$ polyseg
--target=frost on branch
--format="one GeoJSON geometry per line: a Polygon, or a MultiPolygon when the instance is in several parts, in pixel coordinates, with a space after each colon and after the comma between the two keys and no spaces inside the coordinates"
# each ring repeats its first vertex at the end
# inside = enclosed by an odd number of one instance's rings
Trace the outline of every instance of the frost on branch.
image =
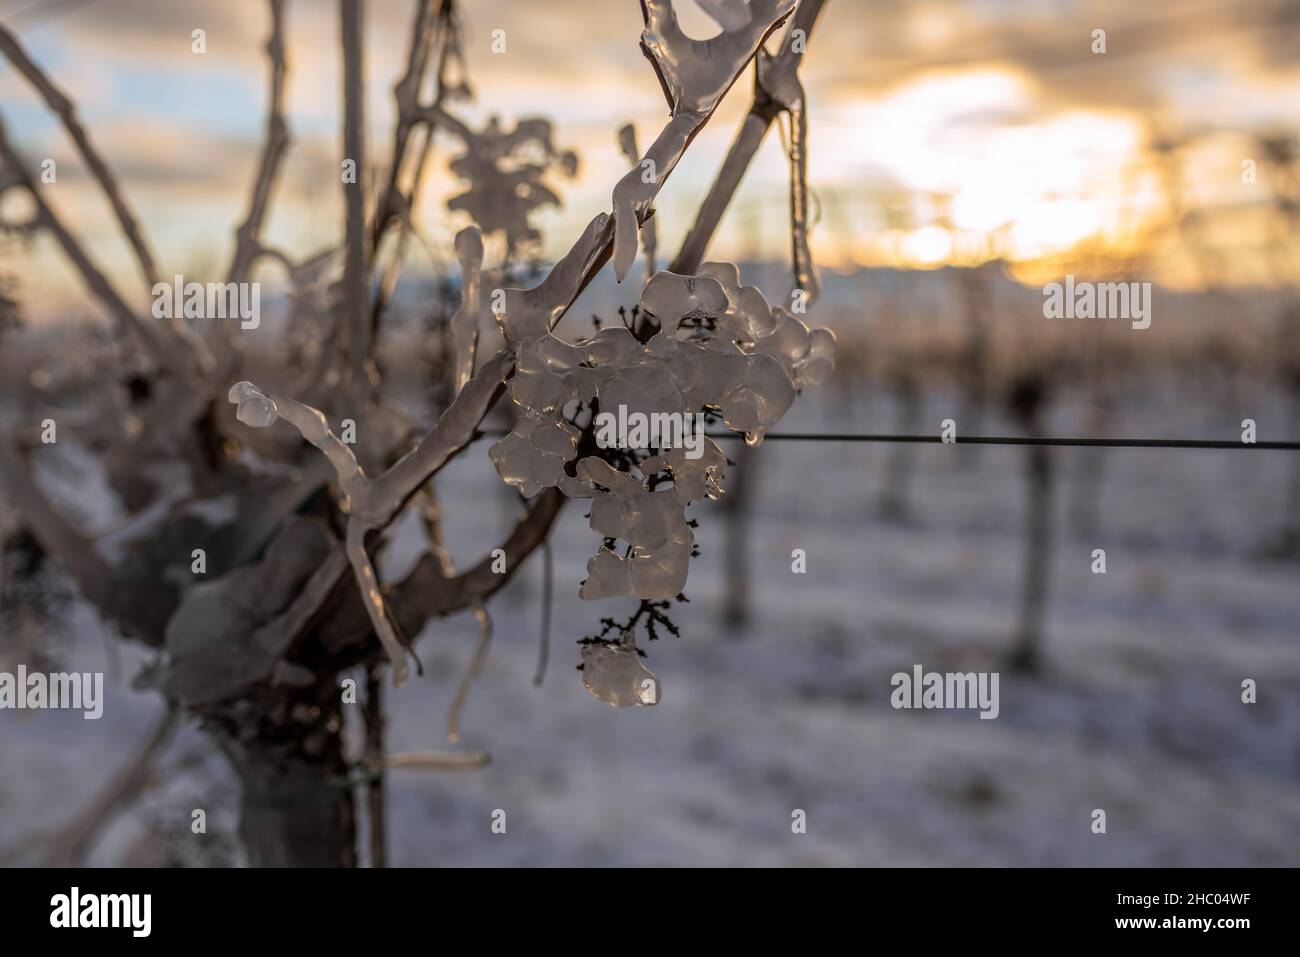
{"type": "Polygon", "coordinates": [[[619,280],[626,277],[636,257],[639,214],[647,210],[692,139],[707,122],[723,96],[772,30],[794,9],[797,0],[711,0],[707,8],[723,28],[722,34],[705,41],[691,39],[681,30],[671,0],[641,0],[646,22],[640,45],[656,71],[670,106],[670,120],[638,163],[622,178],[613,191],[615,230],[613,262],[619,280]]]}
{"type": "Polygon", "coordinates": [[[603,538],[627,543],[624,555],[604,546],[589,562],[581,598],[636,597],[644,600],[672,598],[684,588],[694,539],[684,511],[691,502],[722,497],[726,457],[712,440],[702,437],[699,457],[690,457],[685,448],[672,448],[640,460],[626,472],[595,454],[577,458],[583,432],[563,413],[569,408],[687,416],[710,410],[753,445],[785,414],[801,387],[821,383],[832,369],[835,339],[827,329],[812,330],[784,309],[772,307],[758,288],[743,285],[736,265],[709,262],[696,277],[661,271],[643,289],[640,309],[650,320],[651,332],[643,343],[628,327],[606,327],[590,338],[569,344],[552,333],[543,321],[505,327],[517,344],[515,373],[509,381],[509,395],[520,413],[513,429],[489,453],[502,479],[528,497],[555,486],[569,497],[592,499],[590,527],[603,538]]]}

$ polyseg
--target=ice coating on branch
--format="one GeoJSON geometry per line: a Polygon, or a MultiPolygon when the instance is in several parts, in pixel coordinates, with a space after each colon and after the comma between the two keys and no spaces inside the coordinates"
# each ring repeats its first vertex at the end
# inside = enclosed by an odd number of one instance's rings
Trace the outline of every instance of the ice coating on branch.
{"type": "MultiPolygon", "coordinates": [[[[640,229],[641,240],[646,264],[645,275],[647,279],[656,273],[657,226],[654,218],[648,218],[640,229]]],[[[640,153],[638,148],[635,127],[629,123],[620,128],[618,135],[620,148],[629,161],[635,165],[639,163],[640,153]]]]}
{"type": "Polygon", "coordinates": [[[644,458],[633,472],[619,471],[597,453],[577,460],[581,431],[562,416],[573,403],[626,416],[692,415],[714,409],[728,426],[756,444],[792,404],[799,387],[822,381],[832,368],[835,339],[828,330],[812,329],[781,307],[773,308],[757,288],[743,285],[736,265],[708,262],[695,277],[660,271],[643,287],[640,307],[658,328],[643,344],[624,326],[606,327],[590,338],[569,344],[553,334],[540,315],[520,323],[521,312],[512,313],[507,330],[517,341],[515,370],[508,391],[520,414],[512,430],[489,453],[502,479],[528,497],[554,486],[571,498],[591,498],[590,526],[600,537],[625,544],[616,550],[603,546],[588,564],[588,576],[580,592],[582,598],[632,597],[650,600],[676,597],[685,586],[694,539],[684,511],[689,503],[722,497],[727,457],[713,441],[702,436],[692,455],[684,444],[644,458]]]}
{"type": "Polygon", "coordinates": [[[760,49],[757,55],[757,86],[785,111],[790,120],[789,144],[791,239],[795,289],[804,291],[809,306],[820,296],[821,287],[809,245],[809,193],[807,185],[808,129],[805,92],[798,75],[799,56],[784,51],[774,56],[760,49]]]}
{"type": "Polygon", "coordinates": [[[450,324],[452,339],[455,351],[455,392],[459,393],[472,376],[475,360],[479,329],[481,271],[484,253],[481,231],[476,227],[471,226],[460,231],[455,238],[455,247],[460,265],[462,289],[462,301],[450,324]]]}
{"type": "Polygon", "coordinates": [[[256,388],[251,382],[241,381],[231,386],[228,392],[228,400],[237,406],[236,414],[239,421],[251,427],[260,428],[271,426],[278,419],[278,410],[274,401],[256,388]]]}
{"type": "Polygon", "coordinates": [[[696,133],[703,127],[728,89],[755,54],[765,36],[794,9],[797,0],[710,0],[708,11],[723,26],[723,32],[707,41],[693,40],[681,30],[671,0],[641,0],[646,23],[640,44],[656,71],[670,106],[670,119],[644,155],[616,185],[612,195],[615,223],[613,265],[620,282],[628,273],[636,257],[639,216],[647,210],[696,133]]]}
{"type": "Polygon", "coordinates": [[[698,0],[699,6],[707,13],[725,30],[737,30],[742,28],[750,22],[751,16],[749,5],[745,0],[698,0]]]}
{"type": "Polygon", "coordinates": [[[602,212],[592,219],[579,239],[539,285],[530,289],[504,288],[501,304],[493,303],[493,315],[509,347],[516,348],[522,343],[547,333],[577,296],[587,273],[604,253],[608,237],[609,215],[602,212]]]}
{"type": "Polygon", "coordinates": [[[390,661],[393,671],[393,680],[395,687],[404,684],[409,672],[405,652],[388,617],[381,587],[365,546],[365,530],[357,521],[349,519],[346,536],[346,553],[361,592],[362,599],[372,626],[390,661]]]}
{"type": "Polygon", "coordinates": [[[365,545],[365,533],[370,526],[362,518],[372,511],[373,487],[349,446],[330,430],[323,413],[313,407],[286,397],[266,394],[249,381],[240,381],[228,390],[228,400],[238,406],[237,417],[252,427],[266,427],[281,417],[298,430],[303,437],[326,455],[335,471],[339,486],[347,498],[349,515],[346,531],[345,550],[370,621],[392,664],[394,685],[401,686],[408,674],[405,652],[388,617],[382,590],[365,545]]]}
{"type": "Polygon", "coordinates": [[[774,26],[794,9],[797,0],[756,0],[743,4],[730,0],[711,2],[706,9],[711,15],[715,13],[724,32],[708,40],[693,40],[682,31],[671,0],[642,0],[647,22],[641,40],[643,48],[658,73],[674,115],[684,112],[706,115],[712,111],[738,74],[754,55],[761,41],[774,26]]]}
{"type": "Polygon", "coordinates": [[[660,696],[659,678],[643,665],[634,646],[620,642],[600,642],[584,644],[581,653],[583,664],[583,685],[593,696],[613,707],[652,706],[658,703],[660,696]]]}

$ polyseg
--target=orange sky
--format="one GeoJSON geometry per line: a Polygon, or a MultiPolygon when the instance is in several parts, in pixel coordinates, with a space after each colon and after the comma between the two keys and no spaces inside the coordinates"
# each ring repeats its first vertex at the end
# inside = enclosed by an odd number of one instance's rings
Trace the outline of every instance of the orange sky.
{"type": "MultiPolygon", "coordinates": [[[[1206,210],[1200,239],[1230,249],[1225,281],[1271,281],[1276,268],[1257,253],[1268,240],[1271,172],[1260,166],[1256,184],[1241,183],[1240,163],[1254,154],[1257,131],[1296,127],[1300,88],[1300,14],[1281,0],[1165,0],[1144,4],[1106,0],[981,0],[977,2],[831,0],[805,62],[812,131],[810,172],[820,211],[812,248],[823,268],[892,264],[918,268],[1007,257],[1029,281],[1041,281],[1086,252],[1090,262],[1135,260],[1156,281],[1196,286],[1202,263],[1167,229],[1167,181],[1149,148],[1151,136],[1194,134],[1183,173],[1190,205],[1206,210]],[[1090,50],[1097,27],[1108,33],[1105,55],[1090,50]]],[[[0,0],[0,15],[80,106],[90,131],[122,179],[169,271],[204,272],[225,263],[253,172],[263,124],[265,6],[258,0],[98,0],[51,19],[9,16],[31,4],[0,0]],[[194,28],[206,30],[208,53],[190,52],[194,28]]],[[[478,101],[463,112],[474,119],[544,115],[555,120],[559,145],[577,150],[583,163],[577,180],[556,182],[566,206],[539,216],[551,255],[564,250],[591,215],[609,206],[609,190],[628,165],[614,143],[617,126],[634,121],[643,145],[664,122],[666,110],[657,82],[637,46],[640,16],[636,0],[484,0],[466,5],[469,66],[478,101]],[[490,36],[504,28],[508,52],[491,54],[490,36]]],[[[317,249],[341,235],[337,9],[325,0],[289,0],[290,122],[295,139],[267,237],[301,254],[317,249]]],[[[59,162],[60,177],[47,196],[111,273],[126,277],[129,260],[104,203],[86,178],[59,126],[7,64],[0,72],[0,114],[34,165],[48,155],[59,162]]],[[[710,253],[721,258],[786,257],[786,168],[779,137],[769,137],[710,253]]],[[[660,243],[670,253],[681,238],[748,104],[748,80],[737,86],[658,200],[660,243]]],[[[372,159],[383,160],[391,133],[391,86],[402,69],[411,4],[405,0],[372,0],[367,7],[368,139],[372,159]]],[[[53,308],[80,289],[47,240],[30,249],[5,245],[5,272],[20,262],[20,286],[53,308]]],[[[442,207],[456,184],[444,168],[453,142],[442,140],[418,219],[435,252],[450,262],[450,238],[467,221],[442,207]]],[[[680,15],[693,36],[717,31],[691,0],[678,0],[680,15]]]]}

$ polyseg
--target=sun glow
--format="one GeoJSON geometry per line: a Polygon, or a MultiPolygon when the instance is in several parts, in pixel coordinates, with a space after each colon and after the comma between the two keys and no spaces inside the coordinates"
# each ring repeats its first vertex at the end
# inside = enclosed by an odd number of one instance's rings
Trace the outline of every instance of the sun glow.
{"type": "Polygon", "coordinates": [[[1131,115],[1079,109],[1052,113],[1044,111],[1027,76],[998,66],[965,71],[927,74],[876,99],[862,99],[851,106],[855,156],[839,158],[845,165],[861,165],[895,183],[901,192],[930,198],[928,209],[910,210],[915,225],[874,246],[890,264],[921,267],[968,258],[972,251],[1022,262],[1057,255],[1082,243],[1110,245],[1133,233],[1158,203],[1136,201],[1136,174],[1143,166],[1144,133],[1139,120],[1131,115]]]}

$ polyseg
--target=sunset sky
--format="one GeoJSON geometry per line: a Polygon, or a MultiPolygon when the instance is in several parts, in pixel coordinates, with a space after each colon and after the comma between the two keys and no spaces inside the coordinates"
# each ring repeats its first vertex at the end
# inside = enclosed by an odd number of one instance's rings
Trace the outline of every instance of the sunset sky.
{"type": "MultiPolygon", "coordinates": [[[[1080,256],[1136,260],[1157,281],[1194,286],[1200,281],[1193,261],[1167,241],[1168,182],[1150,148],[1153,137],[1191,137],[1182,177],[1203,236],[1227,252],[1229,282],[1272,282],[1277,258],[1261,255],[1270,238],[1271,171],[1261,161],[1256,185],[1241,182],[1241,160],[1257,156],[1255,134],[1300,128],[1300,6],[1292,0],[881,0],[831,0],[804,62],[811,123],[810,177],[821,210],[812,245],[822,268],[886,265],[924,267],[1005,257],[1036,282],[1080,256]],[[1105,29],[1107,53],[1092,53],[1092,30],[1105,29]]],[[[168,272],[219,272],[231,253],[234,226],[243,216],[264,124],[268,14],[259,0],[0,0],[0,18],[78,104],[90,133],[122,180],[168,272]],[[207,53],[191,53],[191,31],[207,33],[207,53]]],[[[627,167],[614,138],[621,123],[634,122],[643,147],[667,119],[663,93],[636,43],[642,21],[637,0],[477,0],[463,5],[474,104],[457,108],[466,118],[547,116],[555,122],[558,145],[578,151],[583,165],[575,181],[555,180],[565,207],[539,217],[550,256],[563,251],[593,214],[609,207],[609,189],[627,167]],[[507,32],[507,53],[492,54],[489,37],[499,27],[507,32]]],[[[289,121],[294,139],[267,238],[300,254],[318,249],[342,235],[338,4],[324,0],[288,0],[289,121]]],[[[53,156],[60,176],[46,195],[111,274],[124,278],[130,261],[100,195],[86,177],[62,128],[9,64],[0,65],[0,115],[33,166],[53,156]]],[[[710,251],[716,258],[785,257],[788,175],[779,136],[771,135],[710,251]]],[[[406,0],[372,0],[366,6],[367,146],[380,165],[390,148],[393,84],[403,68],[412,4],[406,0]]],[[[748,77],[734,90],[664,189],[657,205],[661,246],[675,250],[749,103],[748,77]]],[[[17,274],[23,295],[53,308],[80,288],[47,239],[29,250],[5,243],[0,272],[17,274]]],[[[468,221],[442,205],[457,185],[444,166],[458,144],[440,137],[418,221],[435,250],[450,254],[451,236],[468,221]]],[[[682,21],[695,37],[717,31],[691,0],[677,0],[682,21]]]]}

